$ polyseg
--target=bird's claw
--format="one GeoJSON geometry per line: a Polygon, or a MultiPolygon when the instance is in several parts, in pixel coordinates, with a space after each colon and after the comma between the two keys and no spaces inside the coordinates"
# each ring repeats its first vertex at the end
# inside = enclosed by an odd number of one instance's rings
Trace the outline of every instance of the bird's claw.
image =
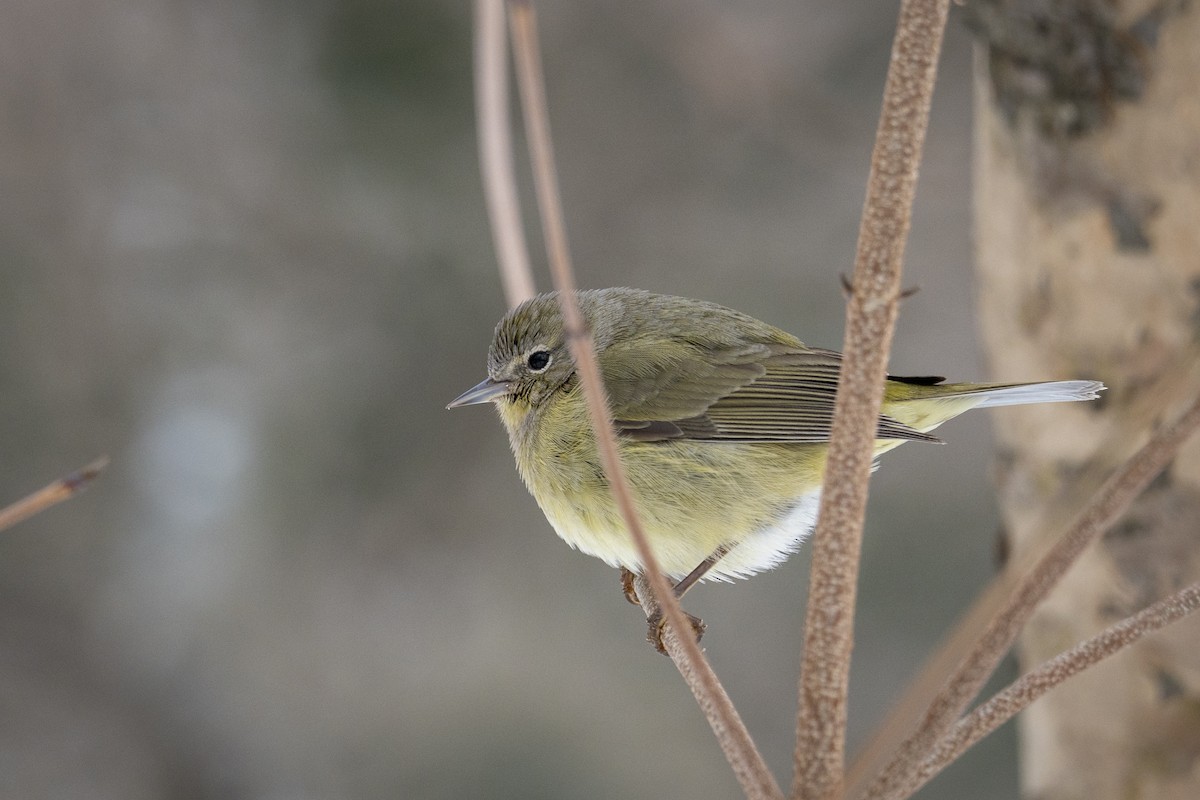
{"type": "MultiPolygon", "coordinates": [[[[666,619],[662,613],[658,612],[647,618],[648,625],[647,640],[660,654],[669,655],[663,641],[666,628],[666,619]]],[[[692,629],[696,642],[700,641],[707,627],[703,620],[686,612],[683,612],[692,629]]]]}
{"type": "Polygon", "coordinates": [[[634,605],[640,606],[641,602],[637,594],[635,586],[636,574],[624,567],[620,567],[620,578],[623,592],[625,597],[628,602],[634,605]]]}

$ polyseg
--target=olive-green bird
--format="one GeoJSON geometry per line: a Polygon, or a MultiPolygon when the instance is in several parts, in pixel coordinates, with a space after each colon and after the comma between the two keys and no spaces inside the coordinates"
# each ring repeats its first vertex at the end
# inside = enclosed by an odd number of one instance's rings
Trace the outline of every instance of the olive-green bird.
{"type": "MultiPolygon", "coordinates": [[[[646,533],[665,572],[678,581],[743,578],[778,565],[797,549],[814,526],[830,431],[841,357],[836,351],[809,347],[784,331],[739,312],[712,303],[624,288],[579,291],[578,301],[595,346],[619,440],[620,452],[646,533]]],[[[559,536],[572,546],[637,574],[642,563],[610,494],[598,456],[586,406],[555,294],[544,294],[513,308],[498,324],[488,356],[488,378],[450,403],[448,408],[493,401],[506,428],[520,474],[559,536]]],[[[1015,384],[943,384],[940,377],[889,377],[877,429],[876,455],[909,441],[939,442],[928,431],[971,408],[1095,399],[1103,384],[1084,380],[1015,384]]]]}

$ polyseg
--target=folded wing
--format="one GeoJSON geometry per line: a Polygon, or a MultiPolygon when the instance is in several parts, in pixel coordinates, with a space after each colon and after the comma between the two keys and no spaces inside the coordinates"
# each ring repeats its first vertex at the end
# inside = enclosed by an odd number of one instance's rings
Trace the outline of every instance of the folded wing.
{"type": "MultiPolygon", "coordinates": [[[[789,344],[752,342],[724,348],[700,350],[684,341],[664,340],[658,347],[639,346],[637,355],[619,354],[622,378],[605,374],[613,415],[621,435],[641,442],[683,439],[719,442],[778,442],[821,443],[829,440],[841,357],[837,352],[789,344]]],[[[940,441],[935,437],[919,432],[887,416],[879,416],[877,437],[882,439],[940,441]]]]}

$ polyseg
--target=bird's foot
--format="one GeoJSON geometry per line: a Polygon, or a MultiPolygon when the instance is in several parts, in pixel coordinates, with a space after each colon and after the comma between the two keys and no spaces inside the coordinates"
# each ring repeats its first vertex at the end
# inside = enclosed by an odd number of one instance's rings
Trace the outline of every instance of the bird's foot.
{"type": "Polygon", "coordinates": [[[623,592],[625,597],[628,602],[634,605],[640,606],[641,602],[636,592],[635,583],[637,575],[624,567],[620,567],[620,578],[623,592]]]}
{"type": "MultiPolygon", "coordinates": [[[[647,618],[648,626],[647,641],[654,646],[657,651],[664,655],[669,655],[664,644],[663,639],[666,629],[666,619],[662,613],[658,612],[647,618]]],[[[699,617],[683,612],[692,629],[696,642],[700,641],[706,629],[706,624],[699,617]]]]}

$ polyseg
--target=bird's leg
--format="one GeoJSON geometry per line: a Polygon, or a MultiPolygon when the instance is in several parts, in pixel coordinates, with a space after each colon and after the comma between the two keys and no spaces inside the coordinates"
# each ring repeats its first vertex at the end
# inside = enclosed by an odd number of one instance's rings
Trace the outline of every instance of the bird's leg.
{"type": "Polygon", "coordinates": [[[731,545],[723,544],[674,586],[674,594],[678,600],[696,583],[700,580],[732,549],[731,545]]]}
{"type": "MultiPolygon", "coordinates": [[[[682,598],[685,593],[708,573],[716,563],[730,551],[731,545],[722,545],[673,587],[673,593],[677,599],[682,598]]],[[[659,653],[668,655],[663,640],[665,629],[665,618],[660,608],[647,617],[648,628],[647,639],[659,653]]],[[[622,585],[627,601],[640,605],[635,586],[637,575],[622,567],[621,574],[622,585]]],[[[707,628],[705,624],[699,617],[684,612],[698,642],[707,628]]]]}
{"type": "MultiPolygon", "coordinates": [[[[673,586],[673,590],[677,599],[681,599],[687,591],[701,579],[723,557],[732,549],[732,545],[722,545],[703,561],[686,576],[673,586]]],[[[634,585],[637,575],[625,567],[620,567],[620,577],[623,593],[628,602],[635,605],[641,605],[634,585]]]]}

